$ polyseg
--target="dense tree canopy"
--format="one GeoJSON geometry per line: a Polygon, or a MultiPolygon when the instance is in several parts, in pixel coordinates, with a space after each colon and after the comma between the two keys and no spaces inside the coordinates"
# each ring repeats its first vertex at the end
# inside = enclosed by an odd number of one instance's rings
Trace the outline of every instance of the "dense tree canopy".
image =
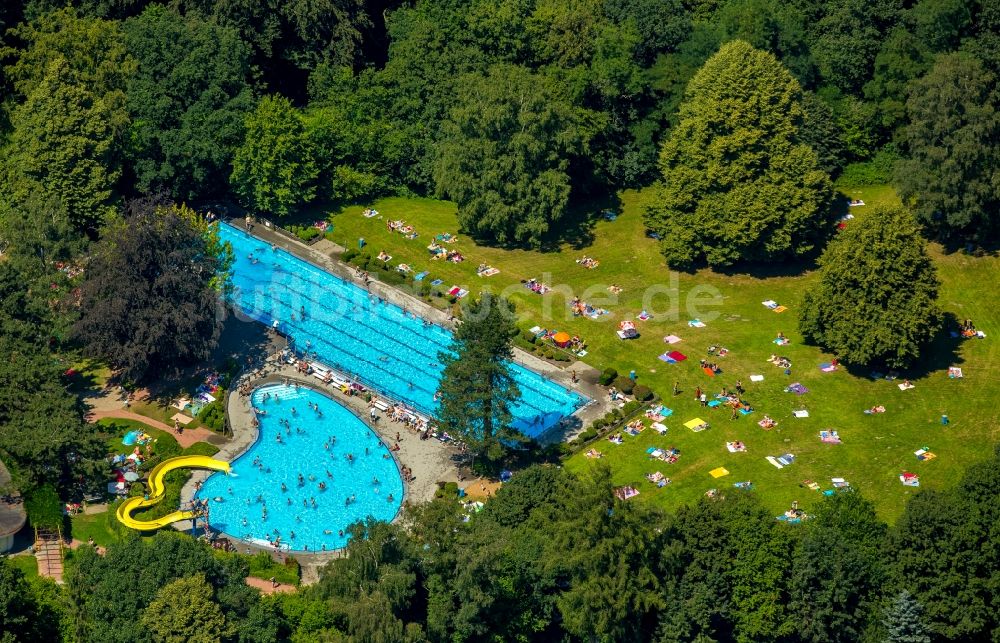
{"type": "Polygon", "coordinates": [[[82,288],[81,317],[74,329],[75,336],[85,347],[86,353],[105,360],[129,380],[138,381],[154,374],[159,375],[207,357],[217,341],[221,319],[219,314],[220,274],[224,274],[229,264],[228,249],[219,246],[213,228],[207,228],[198,215],[184,208],[144,200],[131,203],[122,222],[95,247],[82,288]]]}
{"type": "Polygon", "coordinates": [[[233,151],[243,140],[244,119],[252,108],[251,89],[248,83],[249,50],[235,31],[191,18],[186,18],[155,4],[141,15],[126,22],[124,28],[127,47],[137,63],[137,68],[127,81],[128,109],[131,120],[127,152],[138,189],[143,192],[166,190],[175,198],[188,199],[224,192],[233,151]]]}
{"type": "Polygon", "coordinates": [[[496,66],[485,76],[465,76],[458,86],[463,98],[445,123],[435,174],[439,193],[457,202],[462,231],[501,244],[526,243],[537,246],[549,229],[565,216],[570,194],[569,154],[579,148],[580,140],[572,107],[560,98],[550,80],[511,66],[496,66]]]}
{"type": "Polygon", "coordinates": [[[662,249],[670,266],[686,266],[703,261],[713,266],[726,266],[740,260],[772,260],[800,256],[813,250],[829,228],[828,208],[831,196],[830,178],[820,169],[816,152],[804,142],[801,132],[804,117],[800,85],[772,55],[756,50],[743,41],[733,41],[718,51],[692,79],[680,110],[680,121],[664,145],[659,159],[664,180],[646,214],[646,226],[660,235],[662,249]]]}
{"type": "Polygon", "coordinates": [[[463,322],[456,330],[451,351],[440,356],[444,370],[439,390],[440,398],[439,419],[442,427],[463,439],[473,453],[496,459],[502,454],[503,442],[518,439],[519,434],[511,428],[512,416],[511,407],[521,395],[511,373],[509,361],[512,357],[512,339],[518,332],[512,306],[506,299],[484,292],[479,299],[466,306],[463,315],[463,322]]]}
{"type": "Polygon", "coordinates": [[[902,208],[877,208],[850,224],[828,248],[820,260],[820,280],[805,296],[799,321],[800,329],[806,339],[834,353],[846,363],[861,366],[906,367],[916,362],[942,325],[942,314],[936,303],[938,284],[935,268],[928,255],[912,215],[902,208]]]}
{"type": "Polygon", "coordinates": [[[259,101],[256,108],[246,119],[244,140],[235,153],[231,180],[234,189],[246,206],[257,212],[268,214],[286,215],[296,206],[311,201],[315,195],[317,171],[310,141],[302,118],[287,99],[279,96],[266,96],[259,101]]]}
{"type": "Polygon", "coordinates": [[[940,57],[928,73],[911,86],[907,107],[911,122],[902,129],[901,138],[910,157],[898,167],[897,180],[901,196],[911,206],[922,223],[944,238],[959,236],[985,243],[995,239],[1000,227],[1000,100],[996,90],[996,78],[976,57],[959,53],[940,57]]]}

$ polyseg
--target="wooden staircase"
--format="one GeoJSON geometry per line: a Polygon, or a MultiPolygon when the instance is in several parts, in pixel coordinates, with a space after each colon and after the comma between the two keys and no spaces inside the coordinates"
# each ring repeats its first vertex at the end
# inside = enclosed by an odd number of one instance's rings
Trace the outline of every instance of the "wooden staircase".
{"type": "Polygon", "coordinates": [[[51,578],[57,583],[63,584],[63,553],[64,543],[60,529],[54,530],[35,528],[35,555],[38,565],[39,575],[51,578]]]}

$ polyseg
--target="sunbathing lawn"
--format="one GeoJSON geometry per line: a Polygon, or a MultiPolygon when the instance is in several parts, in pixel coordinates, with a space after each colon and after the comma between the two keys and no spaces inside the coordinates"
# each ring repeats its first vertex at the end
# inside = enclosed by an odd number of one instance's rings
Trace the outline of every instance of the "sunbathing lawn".
{"type": "Polygon", "coordinates": [[[36,558],[33,555],[25,554],[14,556],[7,557],[7,562],[12,566],[18,569],[28,578],[33,578],[38,577],[38,566],[36,558]]]}
{"type": "MultiPolygon", "coordinates": [[[[615,483],[635,485],[641,493],[635,501],[673,507],[696,499],[711,488],[733,490],[732,483],[750,480],[768,507],[778,514],[796,499],[807,509],[821,497],[800,484],[810,478],[829,490],[831,477],[843,477],[877,503],[881,516],[892,521],[915,489],[902,486],[897,477],[905,470],[919,474],[922,488],[938,488],[955,483],[966,465],[985,456],[1000,439],[995,399],[1000,392],[1000,330],[993,284],[1000,271],[1000,259],[945,255],[932,248],[942,281],[940,304],[959,319],[972,318],[989,339],[941,343],[926,360],[933,370],[912,378],[917,388],[903,393],[894,383],[853,376],[844,370],[822,373],[817,366],[832,357],[803,344],[797,332],[797,310],[802,291],[815,277],[810,274],[766,277],[718,274],[708,271],[679,275],[673,285],[653,239],[646,238],[640,216],[644,192],[625,192],[617,221],[597,220],[592,237],[576,249],[565,243],[558,253],[478,247],[465,237],[444,247],[461,251],[467,260],[460,264],[432,261],[426,247],[438,233],[458,233],[454,204],[427,199],[390,198],[374,203],[382,218],[365,219],[357,206],[330,214],[336,242],[353,249],[364,236],[373,255],[383,250],[420,271],[476,293],[486,286],[507,290],[518,303],[522,327],[539,326],[581,335],[588,343],[586,362],[599,369],[611,366],[624,373],[635,368],[639,380],[656,390],[676,413],[664,422],[670,429],[663,437],[649,429],[619,446],[603,440],[594,445],[612,467],[615,483]],[[693,401],[694,387],[701,385],[712,395],[741,378],[756,412],[731,422],[728,411],[704,409],[693,401]],[[701,287],[715,288],[721,295],[718,306],[701,308],[706,328],[689,328],[685,301],[701,287]],[[636,322],[642,337],[625,343],[615,336],[618,320],[633,319],[644,307],[654,312],[653,320],[636,322]],[[567,314],[572,293],[612,312],[596,321],[567,314]],[[718,361],[725,372],[711,379],[697,365],[713,343],[730,349],[730,355],[718,361]],[[667,349],[662,338],[673,333],[684,340],[670,347],[686,354],[689,360],[671,366],[656,358],[667,349]],[[649,446],[680,448],[681,460],[671,465],[646,458],[649,446]],[[386,230],[385,219],[406,219],[420,235],[412,240],[386,230]],[[540,297],[524,288],[519,281],[533,277],[555,287],[556,291],[540,297]],[[791,377],[765,360],[773,353],[789,357],[793,364],[791,377]],[[794,464],[779,471],[764,459],[790,452],[797,456],[794,464]],[[681,425],[698,415],[712,424],[711,429],[695,434],[681,425]],[[844,444],[821,444],[817,433],[825,428],[838,430],[844,444]],[[659,490],[643,477],[658,469],[674,482],[659,490]],[[666,313],[670,286],[679,288],[680,311],[675,314],[666,313]],[[488,263],[502,271],[489,279],[475,276],[480,263],[488,263]],[[736,439],[746,442],[748,453],[729,454],[724,443],[736,439]],[[766,432],[756,424],[766,413],[779,422],[777,428],[766,432]],[[927,445],[938,458],[919,462],[912,452],[927,445]],[[599,267],[590,271],[575,262],[586,254],[600,261],[599,267]],[[811,390],[801,397],[782,390],[795,381],[811,390]],[[760,304],[770,298],[789,309],[778,315],[760,304]],[[947,366],[961,365],[965,379],[949,380],[947,366]],[[607,297],[610,283],[625,288],[617,303],[607,297]],[[780,330],[793,343],[780,348],[771,343],[780,330]],[[869,417],[862,410],[882,404],[888,413],[869,417]],[[715,480],[707,472],[723,465],[731,474],[715,480]],[[644,289],[663,283],[659,293],[643,302],[644,289]],[[684,394],[670,400],[673,382],[678,381],[684,394]],[[805,407],[811,417],[794,419],[792,410],[805,407]],[[764,382],[750,383],[750,374],[764,374],[764,382]],[[943,412],[952,420],[946,428],[939,421],[943,412]]],[[[845,191],[869,204],[896,200],[890,187],[878,186],[845,191]]],[[[584,471],[593,464],[580,453],[565,462],[570,471],[584,471]]],[[[856,216],[864,216],[865,207],[850,209],[856,216]]]]}

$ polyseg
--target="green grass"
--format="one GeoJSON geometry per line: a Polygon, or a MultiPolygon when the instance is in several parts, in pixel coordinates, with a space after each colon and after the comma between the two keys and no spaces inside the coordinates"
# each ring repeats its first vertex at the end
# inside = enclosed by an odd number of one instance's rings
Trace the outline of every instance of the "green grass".
{"type": "Polygon", "coordinates": [[[118,541],[118,535],[109,525],[109,520],[116,520],[111,512],[94,513],[96,514],[77,514],[71,517],[71,537],[85,543],[92,537],[96,545],[106,547],[118,541]]]}
{"type": "Polygon", "coordinates": [[[38,567],[36,558],[32,555],[7,556],[7,560],[10,565],[18,569],[28,578],[38,577],[38,567]]]}
{"type": "MultiPolygon", "coordinates": [[[[636,485],[642,493],[636,500],[671,507],[694,500],[711,488],[729,489],[734,481],[751,480],[768,508],[781,512],[795,499],[807,508],[821,497],[799,485],[808,478],[829,489],[831,477],[842,476],[875,502],[882,517],[893,520],[913,490],[898,483],[900,471],[918,472],[923,487],[940,488],[955,483],[967,465],[981,458],[1000,437],[995,405],[1000,377],[998,306],[991,287],[1000,269],[1000,259],[943,254],[937,247],[930,248],[942,280],[940,304],[960,319],[971,317],[990,338],[961,343],[954,361],[965,370],[965,380],[949,380],[945,374],[949,359],[941,356],[942,367],[915,382],[917,389],[903,393],[892,383],[853,376],[847,372],[822,373],[817,366],[832,357],[804,344],[797,332],[797,311],[804,290],[816,279],[815,273],[765,277],[704,271],[670,276],[654,241],[645,236],[641,216],[645,192],[626,192],[617,221],[596,221],[589,241],[579,250],[564,244],[557,253],[479,247],[463,236],[452,246],[467,256],[461,265],[430,260],[426,247],[437,233],[458,233],[454,204],[426,199],[387,198],[374,204],[382,219],[364,219],[358,206],[331,215],[336,242],[356,249],[358,237],[366,237],[370,253],[386,252],[448,285],[461,285],[476,294],[486,286],[508,293],[517,303],[522,327],[537,325],[581,335],[588,343],[586,362],[599,369],[611,366],[623,373],[636,369],[639,380],[657,391],[675,411],[664,437],[649,430],[619,446],[599,441],[616,483],[636,485]],[[714,394],[724,385],[731,387],[741,378],[757,413],[731,422],[727,412],[704,410],[692,400],[695,386],[714,394]],[[732,353],[720,361],[724,374],[710,379],[697,366],[709,345],[726,346],[732,353]],[[614,333],[618,321],[632,318],[645,308],[655,311],[654,319],[639,323],[640,339],[620,342],[614,333]],[[719,293],[719,299],[699,295],[719,305],[701,307],[707,328],[688,328],[686,302],[704,291],[719,293]],[[597,321],[568,315],[568,301],[573,294],[613,312],[597,321]],[[674,347],[690,356],[687,362],[671,366],[657,360],[667,334],[678,334],[684,341],[674,347]],[[673,465],[649,461],[644,453],[649,446],[680,448],[682,458],[673,465]],[[385,230],[385,219],[405,219],[421,235],[413,241],[385,230]],[[562,291],[539,296],[524,289],[519,280],[539,278],[562,291]],[[788,356],[794,364],[791,377],[765,361],[772,352],[788,356]],[[796,463],[779,471],[766,462],[765,455],[796,454],[796,463]],[[681,424],[698,415],[712,423],[712,429],[695,435],[681,424]],[[643,477],[656,469],[673,479],[673,484],[658,490],[643,477]],[[839,430],[843,445],[821,444],[817,432],[829,428],[839,430]],[[929,462],[918,462],[912,452],[923,446],[930,446],[939,458],[929,462]],[[784,393],[782,388],[797,380],[812,390],[802,397],[784,393]],[[500,274],[483,280],[474,273],[481,262],[502,270],[500,274]],[[730,455],[724,442],[743,439],[750,452],[730,455]],[[766,413],[779,422],[777,429],[765,433],[756,423],[766,413]],[[599,268],[588,271],[574,261],[585,254],[600,260],[599,268]],[[760,304],[772,298],[790,309],[777,315],[760,304]],[[781,330],[793,343],[780,349],[770,342],[781,330]],[[794,419],[790,412],[800,404],[810,410],[810,419],[794,419]],[[724,465],[732,474],[714,481],[707,471],[724,465]],[[862,410],[878,404],[887,406],[887,414],[867,416],[862,410]],[[616,301],[605,288],[614,283],[625,289],[616,301]],[[672,315],[666,307],[673,293],[680,309],[672,315]],[[678,381],[684,394],[671,399],[673,381],[678,381]],[[764,374],[765,382],[749,383],[751,373],[764,374]],[[941,427],[940,414],[948,413],[952,424],[941,427]],[[659,294],[646,289],[659,284],[659,294]]],[[[846,190],[869,204],[898,202],[890,187],[878,186],[846,190]]],[[[584,471],[593,464],[580,453],[565,462],[570,471],[584,471]]],[[[862,217],[867,206],[851,209],[862,217]]]]}

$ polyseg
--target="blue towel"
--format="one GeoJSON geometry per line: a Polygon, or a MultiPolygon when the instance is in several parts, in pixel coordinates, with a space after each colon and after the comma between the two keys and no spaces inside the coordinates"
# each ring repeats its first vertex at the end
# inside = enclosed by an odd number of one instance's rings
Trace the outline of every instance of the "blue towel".
{"type": "Polygon", "coordinates": [[[744,415],[748,415],[752,413],[752,411],[750,410],[744,409],[740,409],[740,413],[744,415]]]}
{"type": "Polygon", "coordinates": [[[711,407],[713,408],[717,407],[721,405],[721,401],[717,400],[712,400],[707,403],[707,407],[711,407]]]}
{"type": "Polygon", "coordinates": [[[416,281],[420,281],[424,279],[428,274],[428,271],[424,271],[419,273],[418,273],[414,276],[414,280],[416,281]]]}
{"type": "Polygon", "coordinates": [[[442,284],[443,282],[444,281],[440,279],[436,279],[431,282],[432,287],[433,286],[438,286],[442,284]]]}

